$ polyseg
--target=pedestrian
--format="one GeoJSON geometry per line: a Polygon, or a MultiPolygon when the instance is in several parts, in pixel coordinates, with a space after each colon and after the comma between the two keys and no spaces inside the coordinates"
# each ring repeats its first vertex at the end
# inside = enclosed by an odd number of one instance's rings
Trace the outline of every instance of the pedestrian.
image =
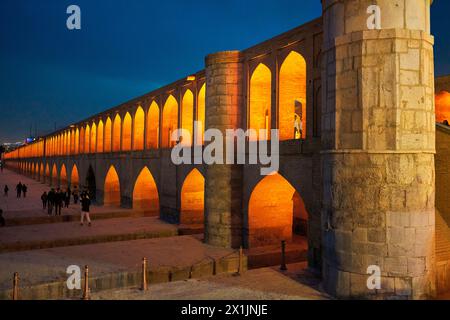
{"type": "Polygon", "coordinates": [[[22,188],[23,197],[26,198],[27,189],[28,189],[26,185],[24,184],[23,183],[22,188]]]}
{"type": "Polygon", "coordinates": [[[55,216],[61,215],[61,211],[63,203],[63,198],[64,198],[62,190],[58,189],[55,195],[55,216]]]}
{"type": "Polygon", "coordinates": [[[3,216],[3,211],[4,210],[0,209],[0,227],[5,227],[6,223],[5,218],[3,216]]]}
{"type": "Polygon", "coordinates": [[[86,218],[89,227],[91,226],[90,213],[90,203],[91,205],[90,199],[87,193],[83,193],[81,197],[80,206],[81,204],[81,221],[80,225],[83,226],[85,218],[86,218]]]}
{"type": "Polygon", "coordinates": [[[74,204],[77,204],[78,203],[79,195],[78,191],[76,186],[75,185],[74,190],[72,193],[74,201],[74,204]]]}
{"type": "Polygon", "coordinates": [[[3,166],[4,166],[2,161],[0,161],[0,169],[2,173],[3,171],[3,166]]]}
{"type": "Polygon", "coordinates": [[[64,202],[65,208],[69,208],[70,200],[70,189],[68,189],[64,194],[64,202]]]}
{"type": "Polygon", "coordinates": [[[22,185],[20,181],[19,184],[16,186],[17,198],[21,198],[22,190],[22,185]]]}
{"type": "Polygon", "coordinates": [[[49,216],[53,215],[52,214],[53,208],[55,205],[55,199],[56,193],[55,195],[55,190],[52,188],[49,192],[47,198],[47,211],[49,216]]]}
{"type": "Polygon", "coordinates": [[[48,196],[46,191],[44,191],[44,192],[41,196],[41,198],[43,206],[43,210],[45,210],[47,208],[48,196]]]}
{"type": "Polygon", "coordinates": [[[8,195],[9,187],[6,185],[5,184],[4,191],[4,196],[7,197],[8,197],[8,195]]]}

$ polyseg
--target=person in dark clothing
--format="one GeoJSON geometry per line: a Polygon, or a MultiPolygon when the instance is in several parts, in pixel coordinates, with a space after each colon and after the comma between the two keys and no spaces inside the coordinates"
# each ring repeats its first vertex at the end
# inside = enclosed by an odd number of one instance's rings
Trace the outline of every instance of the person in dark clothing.
{"type": "Polygon", "coordinates": [[[61,209],[63,205],[64,194],[59,188],[55,194],[55,216],[61,215],[61,209]]]}
{"type": "Polygon", "coordinates": [[[17,198],[21,198],[22,190],[22,185],[20,181],[19,184],[16,186],[17,198]]]}
{"type": "Polygon", "coordinates": [[[83,226],[84,224],[84,219],[86,218],[89,227],[91,226],[90,213],[89,215],[91,202],[89,196],[88,197],[87,193],[83,193],[81,197],[80,203],[81,205],[81,221],[80,225],[83,226]]]}
{"type": "Polygon", "coordinates": [[[64,194],[64,204],[65,208],[69,208],[70,200],[70,189],[68,189],[64,194]]]}
{"type": "Polygon", "coordinates": [[[0,227],[5,227],[6,223],[6,222],[3,216],[3,211],[4,210],[0,209],[0,227]]]}
{"type": "Polygon", "coordinates": [[[52,188],[48,194],[47,199],[47,209],[48,215],[52,215],[53,208],[55,205],[55,198],[56,194],[54,189],[52,188]]]}
{"type": "Polygon", "coordinates": [[[75,185],[74,191],[72,193],[74,201],[74,204],[77,204],[78,203],[79,195],[78,191],[76,186],[75,185]]]}
{"type": "Polygon", "coordinates": [[[24,184],[23,183],[22,188],[23,197],[26,198],[26,194],[28,189],[26,185],[24,184]]]}
{"type": "Polygon", "coordinates": [[[41,196],[41,198],[43,206],[43,210],[45,210],[47,207],[48,197],[47,192],[44,192],[41,196]]]}
{"type": "Polygon", "coordinates": [[[4,196],[7,197],[8,197],[8,195],[9,187],[6,185],[5,184],[4,191],[4,196]]]}

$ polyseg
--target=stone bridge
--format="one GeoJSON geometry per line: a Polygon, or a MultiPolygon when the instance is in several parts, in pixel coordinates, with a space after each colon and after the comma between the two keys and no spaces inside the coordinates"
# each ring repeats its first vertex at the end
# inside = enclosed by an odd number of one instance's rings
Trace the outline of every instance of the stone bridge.
{"type": "MultiPolygon", "coordinates": [[[[204,225],[205,241],[215,246],[248,248],[277,243],[281,240],[294,241],[299,237],[308,238],[308,266],[321,271],[326,290],[339,297],[388,297],[421,298],[433,296],[436,292],[434,234],[434,184],[435,121],[434,102],[433,40],[430,34],[430,0],[378,1],[384,16],[381,30],[367,30],[367,7],[373,3],[365,0],[322,0],[323,17],[245,50],[220,52],[206,56],[204,70],[111,109],[70,125],[6,155],[6,164],[55,188],[87,188],[97,204],[151,211],[168,221],[181,224],[204,225]],[[275,175],[260,175],[261,165],[213,164],[174,165],[171,160],[172,134],[178,127],[194,133],[194,120],[204,123],[205,129],[278,129],[280,140],[280,169],[275,175]],[[382,290],[369,290],[366,285],[368,265],[377,265],[381,268],[382,290]]],[[[207,148],[210,142],[201,133],[182,141],[186,148],[207,148]]]]}

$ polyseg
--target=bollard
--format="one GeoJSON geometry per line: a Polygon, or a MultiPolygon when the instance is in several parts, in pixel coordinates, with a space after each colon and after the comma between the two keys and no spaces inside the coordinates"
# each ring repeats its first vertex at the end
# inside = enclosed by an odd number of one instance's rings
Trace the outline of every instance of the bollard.
{"type": "Polygon", "coordinates": [[[147,258],[144,257],[142,260],[142,282],[141,289],[142,291],[146,291],[148,289],[147,278],[147,258]]]}
{"type": "Polygon", "coordinates": [[[282,271],[286,271],[287,269],[286,264],[285,249],[286,245],[286,241],[284,240],[282,240],[281,243],[281,263],[280,270],[282,271]]]}
{"type": "Polygon", "coordinates": [[[238,270],[237,274],[240,275],[243,271],[243,249],[241,245],[239,249],[238,266],[238,270]]]}
{"type": "Polygon", "coordinates": [[[12,300],[18,300],[19,288],[18,289],[19,280],[19,276],[17,272],[14,273],[13,282],[13,287],[12,296],[12,300]]]}
{"type": "Polygon", "coordinates": [[[84,288],[83,293],[82,300],[90,300],[90,296],[89,281],[89,269],[87,265],[85,267],[85,271],[84,288]]]}

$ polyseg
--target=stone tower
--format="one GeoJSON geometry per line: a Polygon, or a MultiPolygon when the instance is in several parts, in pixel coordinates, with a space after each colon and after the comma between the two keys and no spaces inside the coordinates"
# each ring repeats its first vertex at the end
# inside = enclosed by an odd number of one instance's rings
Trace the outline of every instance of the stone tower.
{"type": "Polygon", "coordinates": [[[323,236],[323,274],[326,290],[338,298],[427,298],[435,294],[434,253],[435,206],[434,201],[434,162],[435,140],[433,39],[430,35],[430,0],[322,0],[324,29],[322,85],[323,92],[322,126],[323,206],[322,210],[323,236]],[[370,30],[367,23],[369,6],[376,4],[381,10],[381,30],[370,30]],[[368,289],[368,267],[372,265],[378,266],[381,273],[381,289],[368,289]]]}

